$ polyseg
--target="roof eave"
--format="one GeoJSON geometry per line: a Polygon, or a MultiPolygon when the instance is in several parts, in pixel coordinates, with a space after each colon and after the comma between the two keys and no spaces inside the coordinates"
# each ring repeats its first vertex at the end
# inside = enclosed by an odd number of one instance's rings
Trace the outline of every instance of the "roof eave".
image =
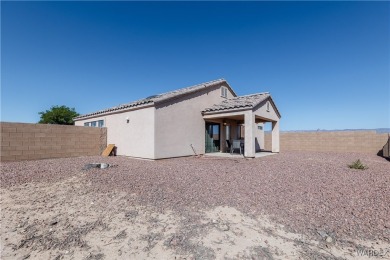
{"type": "Polygon", "coordinates": [[[99,113],[92,114],[88,114],[84,116],[80,116],[72,119],[75,121],[79,121],[92,118],[109,115],[121,113],[130,111],[142,109],[155,106],[155,102],[151,102],[146,104],[129,107],[121,109],[115,110],[99,113]]]}
{"type": "Polygon", "coordinates": [[[195,93],[204,89],[205,89],[217,86],[218,85],[223,84],[225,83],[234,96],[238,96],[236,94],[229,84],[225,79],[220,79],[222,80],[216,81],[208,85],[204,85],[204,88],[196,89],[190,91],[177,95],[171,97],[163,98],[159,100],[155,100],[154,103],[157,104],[165,103],[165,102],[173,100],[178,99],[184,96],[195,93]]]}
{"type": "Polygon", "coordinates": [[[220,114],[232,112],[239,112],[244,111],[251,110],[254,108],[251,106],[246,106],[248,107],[231,108],[223,109],[208,111],[202,111],[202,114],[205,115],[220,114]]]}

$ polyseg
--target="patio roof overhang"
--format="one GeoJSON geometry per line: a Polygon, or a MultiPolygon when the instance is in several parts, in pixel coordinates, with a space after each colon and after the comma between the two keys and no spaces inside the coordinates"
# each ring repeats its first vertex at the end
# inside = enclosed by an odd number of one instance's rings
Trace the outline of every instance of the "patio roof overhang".
{"type": "MultiPolygon", "coordinates": [[[[227,110],[221,111],[203,113],[203,117],[205,120],[210,119],[227,119],[241,121],[243,122],[245,117],[245,113],[252,112],[253,112],[252,109],[240,109],[242,110],[238,110],[226,111],[227,110]]],[[[275,122],[275,120],[270,118],[265,117],[254,113],[255,119],[255,123],[275,122]]]]}

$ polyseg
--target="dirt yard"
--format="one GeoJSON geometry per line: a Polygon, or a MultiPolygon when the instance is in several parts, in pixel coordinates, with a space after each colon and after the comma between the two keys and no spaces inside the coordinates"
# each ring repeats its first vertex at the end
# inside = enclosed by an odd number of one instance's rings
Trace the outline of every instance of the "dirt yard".
{"type": "Polygon", "coordinates": [[[201,157],[182,158],[156,161],[137,160],[124,157],[88,157],[4,163],[1,167],[1,259],[340,259],[390,259],[390,162],[380,157],[359,154],[285,152],[280,154],[256,159],[232,159],[201,157]],[[367,170],[349,169],[347,165],[358,159],[368,166],[367,170]],[[109,163],[111,167],[104,169],[83,169],[87,163],[109,163]]]}

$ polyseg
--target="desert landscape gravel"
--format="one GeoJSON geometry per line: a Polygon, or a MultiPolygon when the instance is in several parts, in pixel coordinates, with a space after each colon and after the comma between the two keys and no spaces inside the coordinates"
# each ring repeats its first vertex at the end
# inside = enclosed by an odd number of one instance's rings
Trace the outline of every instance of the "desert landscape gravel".
{"type": "Polygon", "coordinates": [[[359,259],[368,259],[367,252],[372,252],[386,259],[390,258],[390,161],[374,155],[335,153],[284,152],[276,155],[254,159],[235,159],[204,157],[190,157],[153,161],[133,159],[125,157],[85,157],[1,163],[1,259],[121,259],[125,258],[186,259],[359,259]],[[347,166],[359,158],[369,168],[365,170],[351,169],[347,166]],[[107,163],[111,166],[106,169],[84,167],[93,163],[107,163]]]}

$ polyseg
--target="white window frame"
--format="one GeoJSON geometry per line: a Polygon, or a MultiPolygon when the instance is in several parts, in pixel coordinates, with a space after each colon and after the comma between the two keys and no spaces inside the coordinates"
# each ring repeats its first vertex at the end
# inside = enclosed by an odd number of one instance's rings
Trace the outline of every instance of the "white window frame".
{"type": "Polygon", "coordinates": [[[84,126],[89,127],[100,127],[98,128],[104,127],[105,123],[105,120],[103,119],[99,120],[86,122],[85,121],[84,126]],[[100,123],[100,122],[102,122],[101,126],[100,123]]]}
{"type": "Polygon", "coordinates": [[[222,86],[221,89],[221,97],[227,98],[227,87],[222,86]]]}

